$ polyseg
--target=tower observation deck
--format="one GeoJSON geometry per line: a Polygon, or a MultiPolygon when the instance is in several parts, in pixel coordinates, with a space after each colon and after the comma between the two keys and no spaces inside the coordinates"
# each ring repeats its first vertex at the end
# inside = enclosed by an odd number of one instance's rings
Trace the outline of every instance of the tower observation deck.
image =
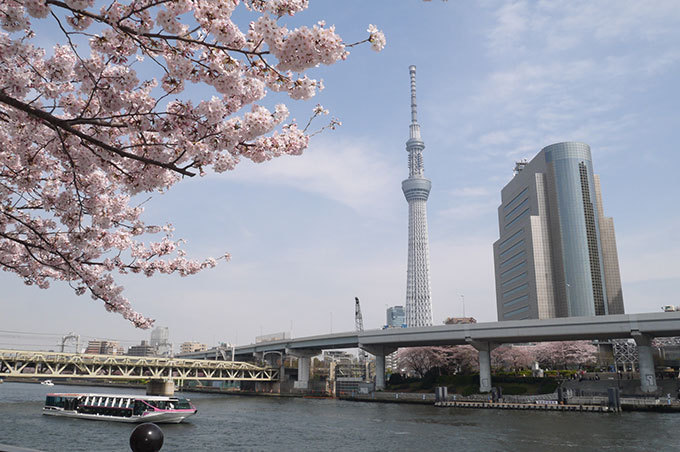
{"type": "Polygon", "coordinates": [[[424,177],[423,151],[425,146],[420,134],[420,126],[417,120],[416,85],[415,79],[416,73],[416,66],[409,66],[411,85],[411,120],[409,138],[405,145],[408,155],[409,177],[401,183],[409,208],[407,287],[405,316],[407,327],[432,326],[432,308],[429,269],[429,246],[426,205],[431,187],[431,181],[424,177]]]}

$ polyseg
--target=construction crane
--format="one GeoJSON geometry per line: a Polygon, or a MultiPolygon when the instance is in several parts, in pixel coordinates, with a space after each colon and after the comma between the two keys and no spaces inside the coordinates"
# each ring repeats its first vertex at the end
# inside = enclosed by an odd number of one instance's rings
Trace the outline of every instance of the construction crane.
{"type": "Polygon", "coordinates": [[[355,330],[358,332],[363,332],[364,328],[363,327],[363,320],[360,306],[360,302],[358,297],[355,297],[355,330]]]}
{"type": "MultiPolygon", "coordinates": [[[[369,363],[367,354],[364,350],[360,349],[358,351],[358,357],[359,363],[364,373],[364,381],[369,381],[369,363]]],[[[355,296],[355,330],[358,332],[363,332],[363,319],[361,311],[359,298],[355,296]]]]}

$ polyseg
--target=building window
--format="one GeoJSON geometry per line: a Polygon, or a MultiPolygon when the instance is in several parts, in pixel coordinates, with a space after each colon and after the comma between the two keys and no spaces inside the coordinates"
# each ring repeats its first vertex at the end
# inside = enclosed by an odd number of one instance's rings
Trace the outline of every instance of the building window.
{"type": "Polygon", "coordinates": [[[507,275],[517,270],[524,268],[526,265],[526,259],[518,264],[507,270],[506,270],[500,274],[501,279],[502,279],[507,275]]]}
{"type": "Polygon", "coordinates": [[[519,204],[504,216],[506,220],[510,217],[517,211],[526,206],[529,200],[530,199],[526,198],[519,204]]]}
{"type": "Polygon", "coordinates": [[[524,301],[528,300],[529,296],[530,295],[526,294],[516,298],[503,303],[503,306],[507,308],[515,305],[524,301]]]}
{"type": "Polygon", "coordinates": [[[529,307],[527,306],[526,306],[504,313],[503,317],[506,318],[508,318],[521,313],[528,311],[529,307]]]}
{"type": "Polygon", "coordinates": [[[518,237],[523,234],[524,230],[525,229],[520,229],[508,238],[501,242],[499,246],[499,250],[504,248],[511,242],[518,237]]]}
{"type": "Polygon", "coordinates": [[[523,250],[508,259],[502,263],[500,264],[499,268],[503,268],[515,262],[525,256],[526,252],[523,250]]]}
{"type": "Polygon", "coordinates": [[[513,206],[516,201],[528,192],[528,187],[526,187],[518,194],[511,200],[505,205],[504,210],[506,211],[513,206]]]}
{"type": "Polygon", "coordinates": [[[597,231],[595,223],[595,215],[593,205],[590,196],[587,168],[584,162],[580,162],[579,167],[584,213],[590,265],[592,282],[593,286],[594,306],[596,315],[606,315],[603,287],[597,239],[597,231]]]}
{"type": "Polygon", "coordinates": [[[520,241],[500,254],[499,257],[502,258],[514,252],[518,249],[524,245],[524,240],[520,240],[520,241]]]}
{"type": "Polygon", "coordinates": [[[528,282],[517,287],[502,294],[502,298],[506,298],[516,294],[528,289],[528,282]]]}
{"type": "Polygon", "coordinates": [[[524,272],[512,278],[507,281],[502,283],[501,287],[507,287],[518,282],[526,277],[527,273],[528,272],[524,272]]]}
{"type": "Polygon", "coordinates": [[[514,224],[521,219],[528,215],[530,210],[531,209],[527,208],[526,209],[511,221],[505,225],[505,229],[507,230],[508,229],[514,224]]]}

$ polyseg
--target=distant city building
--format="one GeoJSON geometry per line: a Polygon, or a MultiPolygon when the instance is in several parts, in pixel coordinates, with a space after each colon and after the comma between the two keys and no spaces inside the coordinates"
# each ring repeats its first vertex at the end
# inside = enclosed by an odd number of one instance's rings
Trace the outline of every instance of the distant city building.
{"type": "Polygon", "coordinates": [[[208,348],[207,344],[202,343],[193,341],[194,342],[183,342],[180,346],[180,353],[184,354],[185,353],[191,353],[195,352],[206,351],[208,348]]]}
{"type": "Polygon", "coordinates": [[[150,357],[156,355],[156,351],[155,347],[145,340],[142,340],[140,345],[134,345],[129,348],[127,355],[132,356],[150,357]]]}
{"type": "Polygon", "coordinates": [[[517,162],[514,178],[501,190],[502,203],[498,209],[500,237],[493,245],[494,256],[498,320],[507,320],[621,314],[624,310],[613,220],[604,216],[599,177],[593,173],[590,148],[586,143],[564,142],[545,147],[530,161],[517,162]]]}
{"type": "Polygon", "coordinates": [[[411,100],[411,120],[409,138],[406,144],[408,156],[409,177],[402,182],[402,189],[409,206],[407,285],[405,323],[408,327],[432,326],[432,307],[429,269],[430,270],[428,229],[427,224],[427,202],[431,188],[431,181],[424,177],[423,151],[425,146],[421,138],[420,127],[417,118],[416,87],[416,66],[410,66],[411,100]]]}
{"type": "Polygon", "coordinates": [[[169,327],[156,327],[151,331],[150,345],[154,347],[157,355],[164,356],[168,356],[172,355],[172,345],[169,341],[169,327]]]}
{"type": "Polygon", "coordinates": [[[123,351],[118,341],[100,340],[90,340],[87,347],[85,351],[86,354],[98,354],[115,355],[122,354],[123,351]]]}
{"type": "Polygon", "coordinates": [[[445,319],[443,323],[448,325],[453,324],[466,324],[477,323],[476,319],[472,317],[449,317],[445,319]]]}
{"type": "Polygon", "coordinates": [[[386,327],[401,327],[405,325],[405,311],[403,306],[395,306],[387,308],[386,313],[386,327]]]}
{"type": "MultiPolygon", "coordinates": [[[[402,328],[406,323],[404,306],[393,306],[386,309],[386,328],[402,328]]],[[[396,351],[385,357],[385,366],[387,371],[398,372],[398,352],[396,351]]]]}

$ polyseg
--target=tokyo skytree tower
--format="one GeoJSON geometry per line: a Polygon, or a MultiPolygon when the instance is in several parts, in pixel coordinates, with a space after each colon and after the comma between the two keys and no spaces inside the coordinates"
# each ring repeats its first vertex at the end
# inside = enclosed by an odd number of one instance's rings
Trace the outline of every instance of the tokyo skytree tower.
{"type": "Polygon", "coordinates": [[[407,284],[406,305],[406,326],[411,327],[432,326],[432,308],[429,269],[429,247],[426,204],[431,187],[431,181],[424,177],[423,152],[425,146],[420,134],[420,127],[417,121],[416,88],[415,78],[416,74],[416,66],[409,66],[411,83],[411,114],[410,135],[406,145],[408,155],[409,177],[402,182],[402,189],[409,206],[409,226],[407,284]]]}

